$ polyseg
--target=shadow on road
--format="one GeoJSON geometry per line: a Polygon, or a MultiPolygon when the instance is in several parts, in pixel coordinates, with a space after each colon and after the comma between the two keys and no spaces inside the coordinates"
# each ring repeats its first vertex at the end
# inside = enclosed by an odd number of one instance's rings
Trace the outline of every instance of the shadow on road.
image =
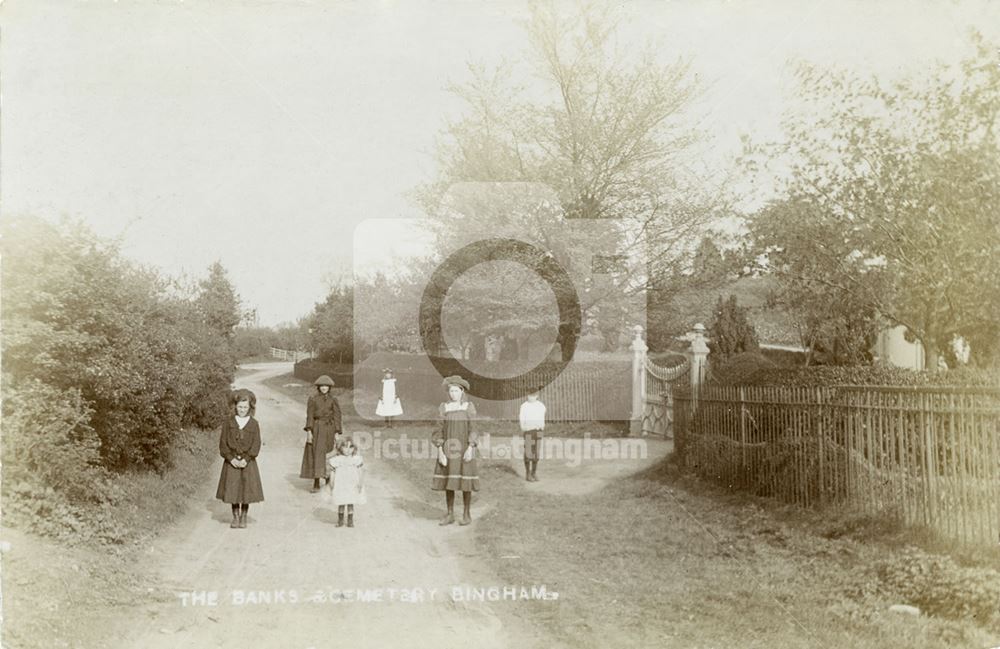
{"type": "Polygon", "coordinates": [[[312,513],[314,518],[319,521],[326,524],[335,525],[338,519],[336,508],[333,504],[325,506],[320,506],[313,509],[312,513]]]}
{"type": "Polygon", "coordinates": [[[391,504],[396,508],[403,511],[414,518],[433,520],[440,519],[444,512],[444,507],[435,507],[419,500],[395,497],[391,499],[391,504]]]}
{"type": "Polygon", "coordinates": [[[288,473],[284,475],[285,480],[297,490],[306,492],[308,493],[312,487],[312,479],[301,478],[298,473],[288,473]]]}
{"type": "Polygon", "coordinates": [[[214,498],[212,498],[205,501],[205,509],[210,512],[212,519],[219,522],[229,523],[232,519],[232,510],[230,505],[214,498]]]}

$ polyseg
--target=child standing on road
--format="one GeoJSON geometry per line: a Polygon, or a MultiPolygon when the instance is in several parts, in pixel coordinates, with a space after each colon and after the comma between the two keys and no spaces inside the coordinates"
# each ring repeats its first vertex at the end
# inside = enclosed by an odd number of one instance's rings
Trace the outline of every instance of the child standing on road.
{"type": "Polygon", "coordinates": [[[520,425],[524,438],[524,452],[525,480],[530,481],[538,481],[536,474],[538,462],[541,454],[541,441],[545,422],[546,406],[539,400],[540,386],[527,395],[527,400],[520,406],[519,417],[520,425]]]}
{"type": "Polygon", "coordinates": [[[338,507],[338,518],[337,527],[343,527],[346,507],[347,527],[354,527],[354,505],[366,503],[366,495],[364,489],[364,465],[363,460],[352,438],[344,435],[343,441],[327,456],[327,464],[333,475],[332,496],[333,503],[338,507]]]}
{"type": "Polygon", "coordinates": [[[254,418],[256,397],[250,390],[241,389],[234,392],[231,397],[233,412],[223,423],[220,430],[219,451],[224,460],[216,494],[216,498],[231,505],[233,517],[230,528],[246,528],[249,504],[263,501],[262,484],[256,460],[261,448],[261,436],[258,421],[254,418]]]}
{"type": "Polygon", "coordinates": [[[391,368],[385,368],[383,371],[382,388],[381,397],[378,402],[376,408],[376,415],[385,417],[385,423],[388,428],[392,427],[392,418],[403,413],[393,372],[391,368]]]}

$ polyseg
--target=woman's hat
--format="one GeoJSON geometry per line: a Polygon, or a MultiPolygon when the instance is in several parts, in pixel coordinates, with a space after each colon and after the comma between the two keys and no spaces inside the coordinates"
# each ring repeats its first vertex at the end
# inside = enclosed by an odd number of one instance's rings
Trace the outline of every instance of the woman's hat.
{"type": "Polygon", "coordinates": [[[251,391],[244,388],[233,390],[231,396],[231,401],[233,405],[244,399],[248,400],[250,405],[251,411],[255,410],[256,400],[255,394],[251,391]]]}
{"type": "Polygon", "coordinates": [[[468,382],[460,376],[454,375],[445,378],[443,382],[443,387],[448,387],[452,385],[457,385],[463,388],[463,390],[468,391],[470,386],[468,382]]]}
{"type": "Polygon", "coordinates": [[[318,377],[314,382],[314,386],[321,386],[325,385],[331,387],[331,388],[335,386],[334,380],[325,374],[318,377]]]}
{"type": "Polygon", "coordinates": [[[393,372],[392,368],[388,367],[386,367],[382,369],[382,373],[393,373],[393,372]]]}

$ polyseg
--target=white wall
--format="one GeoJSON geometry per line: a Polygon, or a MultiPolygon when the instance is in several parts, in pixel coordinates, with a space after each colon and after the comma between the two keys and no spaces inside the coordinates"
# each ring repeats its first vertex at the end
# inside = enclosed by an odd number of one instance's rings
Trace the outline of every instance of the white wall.
{"type": "Polygon", "coordinates": [[[925,368],[925,356],[923,346],[919,341],[909,342],[905,339],[904,333],[907,329],[901,325],[885,329],[881,331],[876,341],[874,352],[879,362],[909,369],[921,370],[925,368]]]}

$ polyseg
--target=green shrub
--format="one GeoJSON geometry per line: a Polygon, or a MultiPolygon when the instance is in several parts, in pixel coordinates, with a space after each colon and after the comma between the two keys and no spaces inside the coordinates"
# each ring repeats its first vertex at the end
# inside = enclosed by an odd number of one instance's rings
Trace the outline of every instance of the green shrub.
{"type": "Polygon", "coordinates": [[[649,360],[659,367],[675,367],[684,363],[687,359],[687,355],[681,352],[667,351],[662,352],[650,352],[648,355],[649,360]]]}
{"type": "Polygon", "coordinates": [[[713,320],[708,329],[709,346],[713,356],[727,357],[736,354],[758,350],[758,339],[755,331],[747,316],[747,309],[739,306],[735,295],[730,295],[727,301],[720,296],[716,305],[713,320]]]}
{"type": "Polygon", "coordinates": [[[234,322],[222,316],[232,307],[232,298],[214,304],[216,294],[226,294],[224,271],[214,266],[211,278],[185,297],[158,275],[124,260],[113,246],[102,241],[81,226],[55,226],[36,218],[5,221],[2,240],[4,257],[3,365],[9,388],[37,391],[39,381],[59,393],[78,392],[80,402],[89,412],[88,425],[99,440],[100,465],[109,470],[162,469],[169,459],[170,438],[187,423],[213,426],[233,376],[234,364],[228,335],[217,327],[234,322]]]}
{"type": "Polygon", "coordinates": [[[948,557],[930,555],[911,549],[880,565],[878,571],[883,586],[909,603],[932,615],[955,619],[973,619],[985,626],[1000,622],[1000,573],[993,569],[960,567],[948,557]]]}
{"type": "Polygon", "coordinates": [[[763,348],[759,350],[762,355],[773,363],[776,367],[801,367],[805,364],[808,353],[803,351],[795,351],[783,349],[763,348]]]}
{"type": "Polygon", "coordinates": [[[307,359],[295,363],[293,373],[296,378],[311,383],[322,375],[330,376],[334,381],[337,387],[349,389],[353,387],[354,379],[353,366],[349,365],[329,363],[316,359],[307,359]]]}
{"type": "Polygon", "coordinates": [[[66,496],[50,487],[46,487],[34,482],[21,481],[11,484],[5,476],[3,494],[3,508],[6,525],[32,532],[39,535],[60,539],[78,538],[87,529],[80,514],[80,507],[74,505],[67,500],[66,496]]]}
{"type": "MultiPolygon", "coordinates": [[[[746,371],[739,380],[730,380],[726,378],[725,364],[723,364],[720,384],[732,385],[736,384],[762,386],[767,385],[793,387],[816,387],[840,385],[907,386],[1000,387],[1000,374],[995,370],[978,370],[971,367],[934,373],[889,366],[825,366],[789,368],[785,367],[761,367],[755,372],[746,371]]],[[[713,368],[713,380],[717,374],[713,368]]]]}
{"type": "Polygon", "coordinates": [[[712,365],[710,383],[714,385],[745,385],[750,383],[754,377],[763,370],[772,370],[776,367],[774,363],[758,351],[750,351],[734,355],[725,360],[712,365]]]}
{"type": "Polygon", "coordinates": [[[9,387],[9,377],[5,383],[3,461],[5,483],[24,485],[25,493],[31,492],[30,485],[36,485],[43,489],[58,491],[68,502],[79,503],[104,501],[115,496],[107,473],[100,463],[100,440],[90,423],[92,411],[76,390],[58,390],[39,381],[28,381],[16,387],[9,387]]]}

